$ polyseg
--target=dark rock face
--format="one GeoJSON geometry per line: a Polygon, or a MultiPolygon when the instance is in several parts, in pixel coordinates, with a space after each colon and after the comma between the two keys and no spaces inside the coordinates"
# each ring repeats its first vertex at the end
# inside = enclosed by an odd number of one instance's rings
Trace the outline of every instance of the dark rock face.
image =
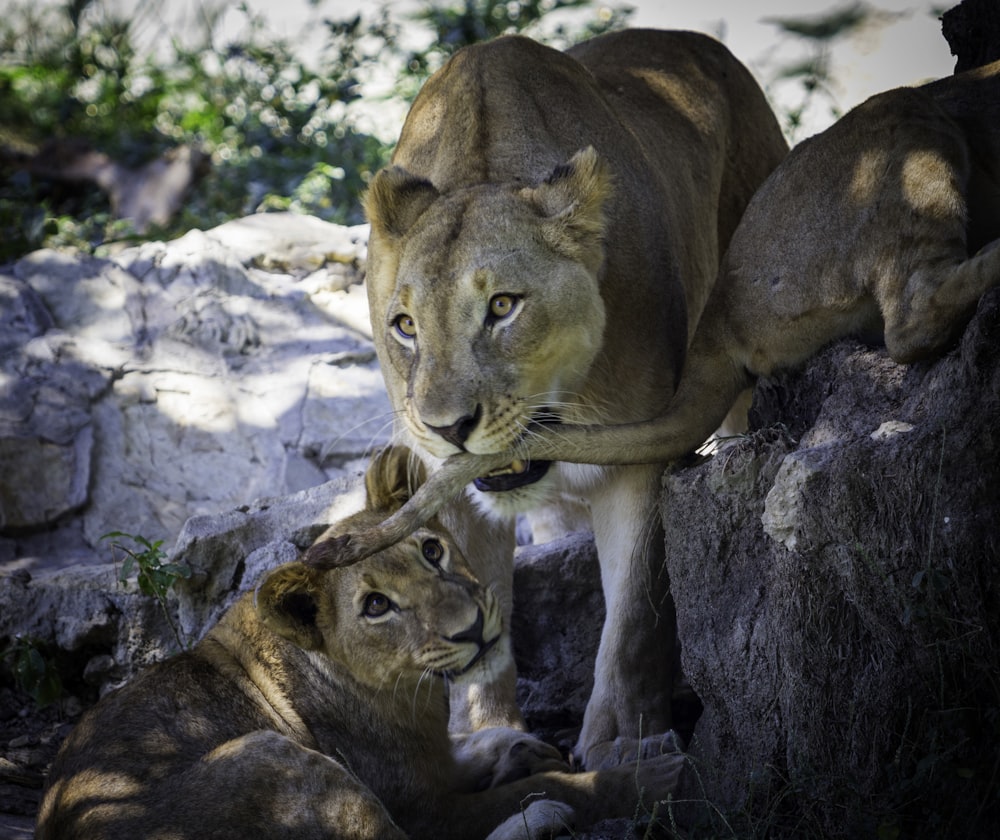
{"type": "Polygon", "coordinates": [[[570,750],[575,741],[594,682],[593,667],[605,614],[597,554],[591,533],[582,532],[547,544],[519,548],[515,570],[515,609],[512,621],[512,633],[518,670],[518,702],[531,728],[570,750]]]}
{"type": "MultiPolygon", "coordinates": [[[[803,370],[757,387],[752,436],[701,465],[666,475],[663,512],[685,672],[705,706],[691,745],[693,768],[685,795],[780,833],[794,829],[810,836],[913,836],[986,836],[997,823],[996,749],[1000,694],[1000,425],[1000,289],[984,297],[958,348],[938,362],[898,367],[880,351],[843,342],[825,352],[803,370]]],[[[692,806],[684,815],[688,821],[711,820],[711,809],[692,806]]]]}

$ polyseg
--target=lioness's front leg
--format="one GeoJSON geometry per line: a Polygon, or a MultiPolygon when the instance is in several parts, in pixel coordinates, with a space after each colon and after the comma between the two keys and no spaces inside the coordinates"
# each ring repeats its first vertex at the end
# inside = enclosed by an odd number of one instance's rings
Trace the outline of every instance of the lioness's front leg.
{"type": "MultiPolygon", "coordinates": [[[[617,763],[623,751],[621,739],[635,739],[634,759],[640,751],[639,739],[649,735],[659,738],[670,728],[675,636],[675,617],[664,560],[664,540],[657,507],[663,465],[643,465],[610,469],[605,480],[590,495],[593,526],[600,561],[607,616],[604,624],[595,669],[595,685],[586,711],[576,753],[590,769],[617,763]]],[[[651,752],[658,754],[660,750],[650,743],[651,752]]]]}

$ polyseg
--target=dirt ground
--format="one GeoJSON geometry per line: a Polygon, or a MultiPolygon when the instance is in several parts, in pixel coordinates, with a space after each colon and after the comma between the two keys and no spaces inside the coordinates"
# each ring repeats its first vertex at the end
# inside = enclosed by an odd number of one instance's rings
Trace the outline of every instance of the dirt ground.
{"type": "Polygon", "coordinates": [[[82,714],[83,706],[76,697],[68,697],[43,709],[38,709],[33,699],[23,691],[3,685],[0,689],[0,840],[26,840],[33,836],[35,819],[40,801],[45,772],[55,755],[62,741],[82,714]]]}

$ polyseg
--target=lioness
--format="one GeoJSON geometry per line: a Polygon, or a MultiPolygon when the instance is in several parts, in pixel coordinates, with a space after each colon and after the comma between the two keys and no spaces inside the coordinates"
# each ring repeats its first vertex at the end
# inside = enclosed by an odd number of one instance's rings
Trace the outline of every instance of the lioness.
{"type": "MultiPolygon", "coordinates": [[[[434,522],[391,548],[349,568],[317,569],[295,561],[269,572],[255,593],[246,593],[192,650],[157,665],[89,710],[61,748],[51,770],[38,819],[38,840],[114,838],[346,838],[517,838],[563,828],[574,812],[583,823],[609,816],[631,816],[643,795],[649,802],[670,792],[684,760],[676,754],[599,773],[544,772],[474,793],[479,778],[460,779],[449,740],[445,681],[492,657],[501,631],[501,608],[493,593],[476,582],[448,533],[434,522]]],[[[407,500],[410,490],[406,450],[388,449],[367,471],[367,508],[334,527],[336,531],[373,525],[407,500]]],[[[510,774],[563,764],[521,734],[513,732],[510,774]]]]}
{"type": "MultiPolygon", "coordinates": [[[[697,33],[633,30],[599,37],[562,53],[515,35],[461,50],[422,88],[406,120],[390,166],[374,177],[365,202],[371,225],[367,281],[375,343],[391,399],[410,438],[432,463],[456,453],[508,453],[552,423],[617,424],[647,420],[666,411],[717,272],[719,259],[753,191],[786,153],[786,144],[761,91],[745,68],[717,41],[697,33]]],[[[655,505],[664,464],[595,468],[508,459],[500,470],[476,474],[477,500],[492,513],[504,517],[532,508],[561,491],[585,497],[591,511],[608,612],[597,657],[595,685],[575,752],[589,766],[600,766],[641,733],[664,733],[671,724],[672,660],[673,616],[655,505]]],[[[478,537],[475,525],[455,525],[480,576],[511,590],[513,538],[478,537]]],[[[499,681],[480,684],[470,703],[471,724],[517,723],[512,672],[499,681]]]]}
{"type": "Polygon", "coordinates": [[[344,562],[371,551],[403,529],[412,528],[477,476],[514,458],[609,464],[674,460],[691,452],[719,425],[737,398],[761,376],[799,364],[829,343],[851,335],[885,343],[889,355],[900,364],[936,356],[953,345],[983,293],[1000,282],[1000,61],[918,87],[897,88],[871,97],[824,132],[798,144],[755,194],[734,235],[692,344],[678,391],[664,415],[646,422],[600,426],[557,424],[529,430],[504,453],[489,457],[453,456],[392,520],[367,533],[351,535],[344,562]]]}
{"type": "MultiPolygon", "coordinates": [[[[664,356],[642,327],[652,304],[632,282],[637,278],[610,274],[616,241],[607,236],[603,284],[616,283],[603,298],[620,308],[615,332],[605,331],[607,352],[623,347],[617,368],[602,360],[618,379],[599,392],[608,403],[620,396],[635,413],[648,411],[640,422],[586,424],[579,413],[560,415],[581,425],[537,423],[512,410],[505,451],[483,457],[490,447],[478,445],[448,459],[411,503],[376,530],[352,535],[342,560],[361,556],[412,528],[473,479],[518,458],[525,464],[548,459],[585,464],[663,463],[688,454],[709,436],[756,378],[799,363],[827,343],[850,334],[883,335],[890,354],[901,363],[942,351],[960,330],[981,294],[1000,277],[1000,66],[996,63],[920,87],[888,91],[863,103],[822,134],[802,143],[787,157],[755,195],[737,229],[690,348],[679,388],[666,411],[649,410],[655,402],[637,396],[633,380],[646,381],[647,367],[662,368],[664,356]],[[628,342],[631,317],[646,347],[635,347],[628,342]]],[[[526,280],[530,293],[502,297],[477,342],[462,336],[474,319],[453,314],[450,301],[439,307],[411,291],[433,283],[414,282],[409,243],[442,214],[416,219],[410,234],[385,228],[379,215],[383,208],[414,206],[373,192],[372,206],[379,257],[373,288],[394,271],[406,313],[402,328],[413,333],[420,356],[412,368],[451,370],[448,353],[438,354],[437,331],[452,330],[455,353],[495,347],[497,357],[547,360],[530,337],[504,346],[492,333],[516,335],[516,323],[534,309],[540,274],[526,280]],[[419,344],[429,316],[432,344],[429,350],[419,344]]],[[[610,628],[631,667],[660,681],[663,655],[647,635],[634,635],[636,606],[646,601],[646,592],[612,574],[610,628]]],[[[463,252],[441,245],[437,286],[448,285],[457,300],[469,302],[443,256],[463,252]]],[[[429,190],[391,170],[381,186],[410,183],[418,208],[429,190]]],[[[564,310],[545,308],[548,317],[577,317],[589,304],[568,297],[564,310]]],[[[466,288],[496,276],[492,270],[464,275],[466,288]]],[[[574,164],[538,191],[573,181],[574,164]]],[[[598,681],[619,672],[606,659],[598,665],[598,681]]],[[[412,376],[411,412],[420,404],[420,379],[412,376]]],[[[564,205],[567,221],[588,205],[578,200],[564,205]]],[[[619,680],[609,690],[639,691],[619,680]]],[[[406,380],[391,368],[387,374],[397,385],[406,380]]],[[[507,220],[487,243],[506,235],[507,220]]],[[[761,137],[761,129],[745,126],[750,137],[761,137]]],[[[501,380],[502,395],[518,393],[501,380]]],[[[500,258],[502,248],[483,246],[500,258]]],[[[592,231],[583,241],[599,241],[592,231]]]]}

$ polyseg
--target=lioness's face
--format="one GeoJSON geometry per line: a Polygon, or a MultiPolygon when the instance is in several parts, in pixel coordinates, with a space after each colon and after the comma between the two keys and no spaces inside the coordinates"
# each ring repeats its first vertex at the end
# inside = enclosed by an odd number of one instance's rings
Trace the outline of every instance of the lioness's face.
{"type": "MultiPolygon", "coordinates": [[[[607,177],[590,149],[536,186],[481,184],[440,195],[431,185],[400,170],[383,172],[375,181],[366,204],[372,222],[368,282],[372,322],[389,392],[410,432],[425,450],[440,458],[462,451],[485,455],[512,449],[536,424],[571,417],[603,341],[605,310],[597,282],[603,261],[601,204],[607,191],[607,177]]],[[[522,467],[516,463],[505,475],[484,480],[483,490],[511,489],[541,476],[516,475],[522,467]]]]}
{"type": "Polygon", "coordinates": [[[403,399],[406,425],[427,451],[442,457],[460,451],[491,453],[508,449],[535,421],[574,399],[600,346],[603,314],[594,276],[582,264],[562,256],[539,241],[538,221],[518,197],[501,190],[483,188],[462,196],[441,199],[421,220],[402,248],[392,293],[380,319],[387,359],[393,376],[406,383],[403,399]]]}
{"type": "MultiPolygon", "coordinates": [[[[258,607],[265,622],[278,633],[342,666],[360,681],[376,689],[417,683],[427,675],[459,676],[488,654],[501,635],[501,608],[494,594],[476,581],[446,531],[423,529],[384,551],[349,567],[320,570],[295,562],[273,571],[258,591],[258,607]]],[[[358,522],[349,520],[344,527],[358,527],[358,522]]]]}

